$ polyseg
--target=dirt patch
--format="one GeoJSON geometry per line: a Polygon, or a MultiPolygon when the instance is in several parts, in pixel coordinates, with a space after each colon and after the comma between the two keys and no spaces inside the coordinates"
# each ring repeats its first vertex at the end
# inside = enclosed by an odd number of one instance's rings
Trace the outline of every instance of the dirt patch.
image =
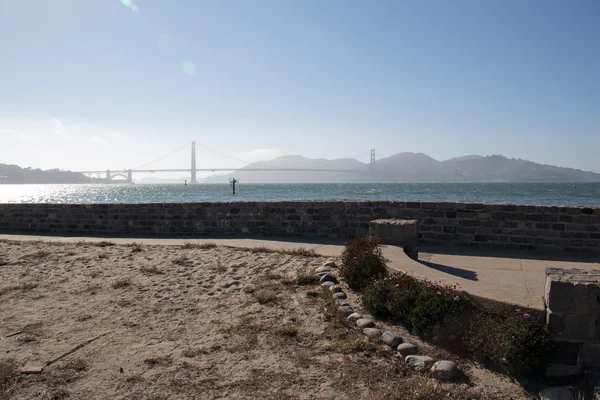
{"type": "Polygon", "coordinates": [[[4,264],[0,269],[0,399],[209,399],[220,398],[253,399],[369,398],[384,399],[522,399],[527,397],[518,385],[481,387],[476,378],[453,384],[441,384],[430,378],[407,371],[393,351],[366,338],[337,315],[328,298],[307,272],[324,263],[325,259],[297,251],[289,253],[239,250],[225,247],[127,246],[86,243],[61,244],[1,241],[0,248],[4,264]],[[38,375],[21,375],[14,372],[29,363],[44,365],[66,353],[70,354],[48,366],[38,375]]]}

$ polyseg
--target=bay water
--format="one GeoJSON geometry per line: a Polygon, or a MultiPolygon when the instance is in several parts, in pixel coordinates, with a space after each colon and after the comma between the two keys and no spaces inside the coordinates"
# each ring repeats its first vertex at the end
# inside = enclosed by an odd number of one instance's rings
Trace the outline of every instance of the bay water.
{"type": "Polygon", "coordinates": [[[0,185],[0,203],[135,203],[158,202],[216,202],[249,201],[316,200],[382,200],[446,202],[480,202],[553,205],[600,206],[600,183],[419,183],[385,184],[246,184],[236,184],[236,194],[233,196],[231,186],[227,184],[200,184],[196,185],[170,184],[147,185],[143,184],[86,184],[64,185],[0,185]]]}

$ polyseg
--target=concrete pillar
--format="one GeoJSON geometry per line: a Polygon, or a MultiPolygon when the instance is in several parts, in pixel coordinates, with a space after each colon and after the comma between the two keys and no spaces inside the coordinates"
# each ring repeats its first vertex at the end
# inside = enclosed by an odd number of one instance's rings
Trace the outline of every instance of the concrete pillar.
{"type": "Polygon", "coordinates": [[[111,180],[111,174],[110,170],[107,169],[106,172],[106,180],[109,181],[111,180]]]}

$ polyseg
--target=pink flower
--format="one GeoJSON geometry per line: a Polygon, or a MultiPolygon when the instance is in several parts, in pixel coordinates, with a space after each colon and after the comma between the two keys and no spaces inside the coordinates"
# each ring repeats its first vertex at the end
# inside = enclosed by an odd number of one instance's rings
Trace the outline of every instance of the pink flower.
{"type": "Polygon", "coordinates": [[[453,300],[456,301],[458,301],[460,299],[458,295],[456,296],[455,296],[453,300]]]}
{"type": "Polygon", "coordinates": [[[521,309],[516,309],[516,312],[520,313],[521,311],[521,309]]]}
{"type": "Polygon", "coordinates": [[[524,314],[523,315],[524,318],[529,318],[530,316],[530,314],[526,313],[524,314]]]}
{"type": "Polygon", "coordinates": [[[399,288],[400,286],[401,285],[397,284],[396,283],[395,288],[399,288]]]}
{"type": "Polygon", "coordinates": [[[439,291],[437,291],[437,295],[441,295],[441,292],[439,291]]]}

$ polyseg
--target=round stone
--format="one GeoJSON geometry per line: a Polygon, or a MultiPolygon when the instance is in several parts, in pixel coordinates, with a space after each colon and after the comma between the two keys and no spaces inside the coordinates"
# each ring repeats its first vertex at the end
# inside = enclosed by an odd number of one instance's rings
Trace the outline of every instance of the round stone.
{"type": "Polygon", "coordinates": [[[425,371],[429,370],[436,360],[428,356],[410,355],[405,358],[405,363],[411,368],[417,371],[425,371]]]}
{"type": "Polygon", "coordinates": [[[541,400],[574,400],[573,393],[568,389],[564,387],[557,386],[555,387],[549,387],[542,390],[539,394],[541,400]]]}
{"type": "Polygon", "coordinates": [[[362,329],[367,328],[375,327],[375,323],[372,320],[363,318],[358,320],[357,319],[356,324],[357,326],[362,329]]]}
{"type": "Polygon", "coordinates": [[[337,267],[335,262],[333,260],[329,260],[323,264],[323,267],[328,267],[335,268],[337,267]]]}
{"type": "Polygon", "coordinates": [[[381,336],[381,330],[376,328],[366,328],[362,330],[364,331],[363,332],[367,337],[372,338],[377,338],[381,336]]]}
{"type": "Polygon", "coordinates": [[[332,271],[331,270],[329,267],[320,266],[322,267],[318,267],[315,269],[315,273],[328,272],[332,271]]]}
{"type": "Polygon", "coordinates": [[[329,290],[333,293],[341,292],[342,290],[341,286],[338,284],[336,284],[329,287],[329,290]]]}
{"type": "Polygon", "coordinates": [[[409,343],[402,343],[397,346],[397,348],[398,352],[403,356],[413,355],[417,355],[418,353],[418,348],[416,345],[409,343]]]}
{"type": "Polygon", "coordinates": [[[449,380],[455,377],[458,371],[457,367],[456,362],[443,360],[435,362],[431,368],[431,373],[434,378],[441,380],[449,380]]]}
{"type": "Polygon", "coordinates": [[[336,301],[337,301],[339,305],[350,305],[346,299],[336,299],[336,301]]]}
{"type": "Polygon", "coordinates": [[[403,342],[402,338],[395,334],[389,331],[385,331],[381,336],[381,341],[385,344],[393,348],[397,348],[398,345],[403,342]]]}
{"type": "Polygon", "coordinates": [[[326,282],[321,283],[321,286],[326,286],[324,287],[331,286],[329,287],[336,285],[335,283],[330,281],[326,281],[326,282]]]}
{"type": "Polygon", "coordinates": [[[342,314],[348,316],[354,313],[354,309],[350,306],[340,306],[338,309],[342,314]]]}
{"type": "Polygon", "coordinates": [[[355,321],[362,318],[362,315],[358,313],[355,312],[347,317],[347,320],[350,321],[354,322],[355,321]]]}
{"type": "Polygon", "coordinates": [[[316,276],[320,278],[325,275],[331,274],[330,273],[330,271],[323,271],[325,272],[320,272],[316,273],[316,276]]]}
{"type": "Polygon", "coordinates": [[[320,277],[320,283],[329,282],[338,283],[337,279],[333,276],[329,274],[326,274],[320,277]]]}
{"type": "Polygon", "coordinates": [[[346,293],[342,291],[337,292],[333,293],[333,296],[338,299],[346,299],[347,297],[346,293]]]}

